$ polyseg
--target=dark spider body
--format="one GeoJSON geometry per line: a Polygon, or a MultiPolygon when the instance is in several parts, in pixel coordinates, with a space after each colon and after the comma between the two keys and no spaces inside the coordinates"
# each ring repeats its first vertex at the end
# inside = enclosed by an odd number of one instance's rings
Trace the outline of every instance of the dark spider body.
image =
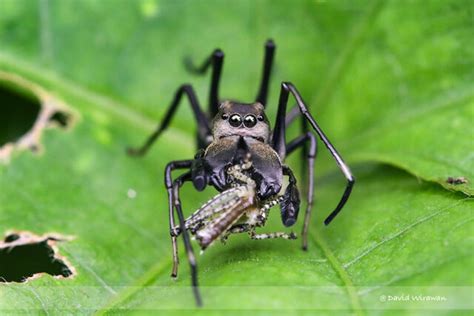
{"type": "Polygon", "coordinates": [[[259,103],[249,104],[243,104],[227,101],[222,104],[213,122],[213,140],[205,150],[202,157],[196,157],[196,161],[193,169],[192,180],[198,191],[203,189],[202,183],[211,184],[220,192],[228,188],[230,181],[226,171],[229,166],[238,162],[244,154],[249,153],[252,158],[253,173],[252,178],[257,181],[258,195],[262,200],[278,193],[282,185],[283,176],[281,159],[269,143],[270,135],[269,122],[265,115],[263,106],[259,103]],[[228,121],[233,117],[252,118],[256,121],[248,126],[243,123],[235,127],[228,121]],[[198,168],[202,164],[202,173],[198,168]],[[196,174],[203,174],[202,178],[196,174]]]}
{"type": "Polygon", "coordinates": [[[177,277],[178,261],[177,236],[182,235],[191,271],[193,288],[197,303],[201,306],[201,299],[198,288],[197,267],[189,233],[193,234],[203,250],[219,237],[224,242],[230,234],[248,232],[252,239],[282,238],[295,239],[295,234],[279,233],[256,234],[255,229],[264,225],[270,208],[276,204],[280,204],[282,223],[287,227],[292,226],[297,221],[300,203],[300,197],[295,177],[290,167],[284,164],[285,158],[299,148],[303,150],[303,172],[307,181],[306,206],[302,233],[303,249],[307,250],[307,238],[313,202],[314,180],[314,162],[317,150],[317,136],[329,151],[347,180],[347,185],[340,201],[323,223],[329,224],[344,206],[351,192],[355,180],[346,164],[316,122],[296,88],[289,82],[282,82],[276,120],[272,130],[265,112],[271,71],[275,49],[273,41],[269,40],[266,44],[262,79],[255,102],[247,104],[234,101],[220,101],[218,94],[224,54],[218,49],[198,68],[187,62],[188,70],[202,75],[208,68],[212,68],[212,74],[208,113],[203,112],[192,87],[186,83],[179,88],[162,122],[141,148],[128,150],[131,155],[143,155],[169,125],[183,96],[187,96],[197,123],[197,141],[198,151],[194,159],[173,161],[168,164],[165,171],[165,183],[168,194],[170,232],[173,250],[173,265],[172,276],[177,277]],[[179,195],[179,190],[185,182],[191,182],[199,192],[209,185],[221,192],[185,220],[179,195]],[[286,128],[301,116],[301,135],[290,141],[286,142],[286,128]],[[287,113],[288,97],[291,93],[297,104],[287,113]],[[172,171],[179,169],[188,170],[173,180],[172,171]],[[281,195],[284,176],[288,176],[288,184],[281,195]],[[178,224],[174,215],[178,214],[178,224]]]}

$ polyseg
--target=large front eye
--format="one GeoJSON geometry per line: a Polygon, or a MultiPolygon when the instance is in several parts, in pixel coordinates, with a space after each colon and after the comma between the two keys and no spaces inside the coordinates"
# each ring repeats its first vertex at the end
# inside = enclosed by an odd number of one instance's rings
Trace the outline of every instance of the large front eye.
{"type": "Polygon", "coordinates": [[[241,116],[237,114],[234,114],[230,116],[229,121],[230,125],[234,127],[238,127],[242,124],[242,120],[241,116]]]}
{"type": "Polygon", "coordinates": [[[250,115],[250,114],[246,116],[245,115],[244,122],[245,127],[250,128],[251,128],[255,126],[257,122],[257,118],[253,115],[250,115]]]}

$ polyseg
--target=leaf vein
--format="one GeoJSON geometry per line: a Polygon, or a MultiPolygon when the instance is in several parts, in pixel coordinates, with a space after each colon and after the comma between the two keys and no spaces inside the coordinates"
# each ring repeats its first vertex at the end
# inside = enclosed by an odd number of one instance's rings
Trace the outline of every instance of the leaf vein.
{"type": "Polygon", "coordinates": [[[344,267],[334,254],[321,235],[316,232],[311,234],[310,234],[313,240],[321,249],[327,258],[329,262],[344,284],[351,302],[352,308],[356,314],[361,315],[363,314],[359,296],[349,275],[344,267]]]}
{"type": "Polygon", "coordinates": [[[32,292],[34,296],[40,304],[42,309],[45,313],[47,315],[49,315],[48,311],[44,302],[40,296],[34,288],[35,287],[29,286],[28,285],[28,289],[32,292]]]}
{"type": "Polygon", "coordinates": [[[346,263],[342,265],[346,269],[359,261],[386,243],[396,239],[401,236],[415,228],[415,227],[428,221],[435,217],[444,213],[448,210],[462,203],[468,199],[463,199],[452,205],[443,208],[433,213],[423,217],[408,225],[399,231],[395,233],[390,235],[379,242],[368,248],[353,259],[346,263]]]}

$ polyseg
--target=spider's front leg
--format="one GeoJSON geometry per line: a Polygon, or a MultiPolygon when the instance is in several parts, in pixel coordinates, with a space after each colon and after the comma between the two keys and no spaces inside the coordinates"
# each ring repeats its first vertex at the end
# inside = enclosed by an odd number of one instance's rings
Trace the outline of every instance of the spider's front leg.
{"type": "Polygon", "coordinates": [[[280,101],[286,104],[284,105],[285,109],[288,98],[289,94],[291,93],[295,99],[302,115],[313,129],[314,131],[319,137],[335,160],[337,165],[344,175],[347,181],[347,185],[339,202],[335,208],[324,221],[325,225],[327,225],[334,219],[344,206],[348,199],[352,191],[353,186],[355,182],[355,179],[348,165],[344,161],[338,152],[329,140],[325,134],[316,122],[295,86],[288,82],[283,82],[281,86],[280,101]]]}
{"type": "MultiPolygon", "coordinates": [[[[202,306],[202,302],[200,292],[198,286],[197,264],[191,242],[186,226],[179,195],[179,190],[184,182],[191,180],[191,172],[186,172],[177,178],[173,183],[171,187],[172,192],[168,191],[170,201],[170,232],[172,237],[173,249],[173,267],[172,276],[176,277],[177,273],[178,263],[179,263],[177,250],[176,237],[180,234],[182,235],[188,261],[190,266],[191,274],[192,286],[197,306],[202,306]],[[173,205],[178,216],[180,231],[177,232],[174,225],[173,205]]],[[[165,180],[168,188],[171,170],[167,169],[165,180]]],[[[186,161],[182,166],[190,166],[190,161],[186,161]]]]}
{"type": "MultiPolygon", "coordinates": [[[[331,143],[317,123],[309,111],[301,96],[295,87],[290,82],[282,82],[278,108],[277,117],[273,134],[273,147],[280,157],[285,158],[288,151],[285,137],[286,135],[286,126],[291,120],[286,120],[287,117],[286,112],[289,94],[292,94],[296,101],[298,110],[304,118],[306,122],[310,125],[329,151],[347,180],[347,185],[341,198],[335,209],[329,215],[324,222],[327,225],[336,217],[347,201],[351,193],[355,180],[348,166],[331,143]]],[[[308,208],[306,212],[303,234],[303,249],[307,247],[306,243],[310,218],[310,209],[308,208]]],[[[315,141],[308,135],[310,141],[315,144],[309,146],[316,148],[315,141]]],[[[308,161],[312,163],[314,156],[310,154],[313,158],[309,157],[308,161]]],[[[308,197],[312,197],[312,192],[308,192],[308,197]]],[[[312,174],[309,180],[312,181],[312,174]]],[[[294,143],[295,147],[298,144],[294,143]]],[[[296,117],[296,115],[291,116],[296,117]]]]}
{"type": "Polygon", "coordinates": [[[232,166],[227,170],[228,174],[234,178],[236,183],[242,183],[243,185],[234,187],[219,194],[202,207],[189,218],[185,220],[183,213],[180,199],[179,190],[184,182],[193,180],[193,172],[189,171],[183,174],[173,181],[171,174],[174,169],[188,169],[193,167],[195,160],[174,161],[168,164],[165,171],[165,184],[168,192],[169,204],[170,234],[171,234],[173,249],[173,265],[172,276],[176,277],[179,265],[176,238],[181,234],[183,238],[187,256],[191,271],[193,289],[196,301],[198,305],[202,305],[198,284],[196,259],[192,247],[188,230],[191,230],[195,235],[202,249],[204,249],[228,226],[232,225],[232,215],[237,220],[245,209],[254,202],[255,190],[255,182],[242,172],[249,169],[252,165],[248,156],[242,164],[232,166]],[[179,225],[175,225],[174,209],[178,215],[179,225]]]}
{"type": "Polygon", "coordinates": [[[165,185],[167,190],[168,196],[169,220],[169,226],[173,252],[173,264],[171,276],[173,277],[177,277],[179,260],[178,256],[177,239],[182,230],[181,228],[179,232],[176,228],[177,226],[175,220],[174,207],[177,202],[179,203],[179,189],[185,181],[189,181],[191,178],[191,174],[189,171],[179,177],[173,181],[172,176],[172,171],[178,169],[188,169],[191,167],[193,160],[184,160],[182,161],[175,161],[168,163],[165,169],[165,185]]]}

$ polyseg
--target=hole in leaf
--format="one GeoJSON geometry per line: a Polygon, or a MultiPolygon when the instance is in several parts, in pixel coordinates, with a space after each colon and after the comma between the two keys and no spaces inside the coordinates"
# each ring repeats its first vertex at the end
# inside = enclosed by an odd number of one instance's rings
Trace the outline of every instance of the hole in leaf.
{"type": "Polygon", "coordinates": [[[0,119],[0,146],[2,146],[9,142],[15,142],[24,134],[31,129],[40,111],[41,107],[39,100],[31,94],[25,94],[0,86],[0,102],[2,105],[0,119]]]}
{"type": "Polygon", "coordinates": [[[65,108],[62,103],[51,95],[41,87],[14,74],[4,72],[0,71],[0,103],[2,106],[0,109],[0,162],[8,162],[13,150],[18,149],[23,150],[28,149],[34,152],[40,152],[42,148],[40,139],[44,129],[54,126],[66,128],[71,124],[72,116],[65,108]]]}
{"type": "Polygon", "coordinates": [[[65,241],[66,239],[55,235],[47,236],[36,236],[27,232],[11,233],[6,235],[3,242],[0,242],[0,282],[23,282],[42,273],[46,273],[58,277],[64,278],[71,277],[74,269],[66,263],[65,259],[60,257],[55,247],[55,243],[59,241],[65,241]]]}
{"type": "Polygon", "coordinates": [[[60,111],[56,112],[51,116],[50,121],[53,122],[57,123],[60,127],[64,128],[68,127],[70,120],[70,115],[64,112],[58,112],[60,111]]]}

